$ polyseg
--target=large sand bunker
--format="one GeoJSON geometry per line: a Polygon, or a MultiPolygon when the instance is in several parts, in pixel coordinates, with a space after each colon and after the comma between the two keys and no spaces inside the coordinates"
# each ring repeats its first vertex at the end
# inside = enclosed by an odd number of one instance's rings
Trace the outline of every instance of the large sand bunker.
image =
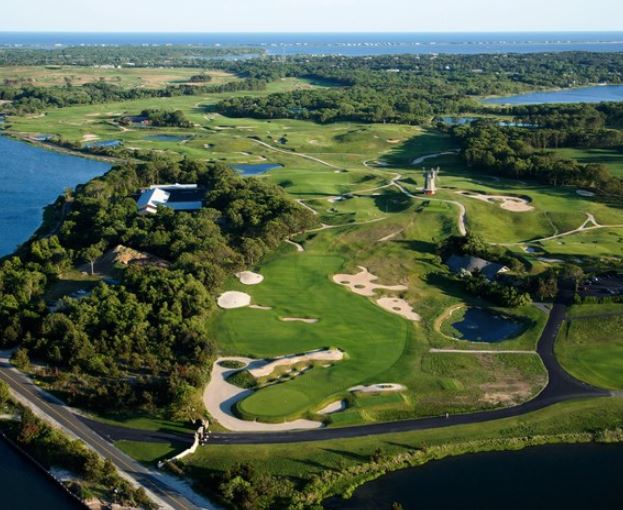
{"type": "Polygon", "coordinates": [[[223,367],[219,362],[225,360],[238,361],[248,366],[261,361],[248,358],[232,357],[228,358],[221,358],[213,364],[210,382],[205,388],[203,398],[206,409],[219,424],[227,429],[240,432],[271,432],[319,428],[323,426],[322,422],[303,419],[271,424],[244,420],[236,417],[233,412],[233,408],[237,402],[251,395],[254,390],[244,389],[227,382],[227,377],[240,370],[223,367]]]}
{"type": "Polygon", "coordinates": [[[371,393],[394,392],[403,391],[407,389],[404,385],[392,383],[378,383],[380,384],[364,385],[359,385],[349,388],[349,392],[371,393]]]}
{"type": "Polygon", "coordinates": [[[365,267],[359,266],[361,270],[359,273],[353,275],[349,274],[337,274],[333,276],[333,281],[338,284],[348,287],[353,292],[360,295],[370,297],[375,295],[375,290],[380,289],[392,291],[402,291],[407,290],[407,287],[403,285],[395,285],[391,286],[372,283],[379,278],[369,272],[365,267]]]}
{"type": "Polygon", "coordinates": [[[250,364],[247,371],[256,379],[268,376],[274,372],[278,367],[295,365],[302,362],[306,362],[323,361],[328,362],[339,361],[343,359],[344,353],[338,349],[322,349],[300,354],[283,356],[266,362],[259,362],[254,364],[250,364]]]}
{"type": "Polygon", "coordinates": [[[332,414],[343,410],[347,408],[347,401],[342,399],[331,403],[326,406],[318,411],[317,410],[317,414],[324,415],[332,414]]]}
{"type": "Polygon", "coordinates": [[[421,319],[420,315],[416,313],[408,302],[404,299],[393,297],[384,297],[377,300],[376,303],[382,308],[390,312],[401,316],[408,320],[414,321],[418,321],[421,319]]]}
{"type": "Polygon", "coordinates": [[[495,204],[506,210],[513,212],[528,212],[534,210],[534,208],[527,199],[515,196],[493,195],[489,195],[466,191],[457,191],[458,194],[486,202],[491,204],[495,204]]]}
{"type": "Polygon", "coordinates": [[[242,283],[246,285],[256,285],[260,283],[264,280],[264,277],[260,274],[249,271],[244,271],[234,274],[239,280],[242,283]]]}
{"type": "Polygon", "coordinates": [[[232,309],[246,307],[250,305],[251,301],[251,296],[245,293],[236,291],[229,291],[224,293],[219,296],[217,302],[218,306],[224,309],[232,309]]]}

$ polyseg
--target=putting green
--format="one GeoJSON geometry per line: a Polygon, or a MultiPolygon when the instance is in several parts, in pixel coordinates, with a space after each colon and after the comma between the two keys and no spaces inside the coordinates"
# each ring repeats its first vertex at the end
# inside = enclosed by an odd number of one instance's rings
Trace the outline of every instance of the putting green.
{"type": "Polygon", "coordinates": [[[346,261],[338,256],[305,252],[298,253],[289,248],[285,248],[259,269],[266,279],[262,284],[247,290],[258,304],[272,307],[270,311],[250,309],[222,311],[215,325],[220,344],[230,353],[242,353],[255,357],[266,357],[299,352],[325,347],[337,347],[345,351],[346,359],[325,368],[318,366],[288,382],[271,386],[255,393],[239,404],[239,411],[245,416],[266,420],[285,419],[302,415],[312,407],[343,393],[350,387],[367,380],[375,381],[375,377],[389,369],[402,355],[411,327],[409,323],[384,311],[365,298],[353,294],[330,281],[330,276],[340,271],[346,261]],[[278,317],[317,317],[319,323],[281,322],[278,317]]]}

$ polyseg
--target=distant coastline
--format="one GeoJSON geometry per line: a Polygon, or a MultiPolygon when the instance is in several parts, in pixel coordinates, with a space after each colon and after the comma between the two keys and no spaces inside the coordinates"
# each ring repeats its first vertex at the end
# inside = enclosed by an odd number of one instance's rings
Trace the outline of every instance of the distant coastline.
{"type": "Polygon", "coordinates": [[[145,44],[168,45],[195,45],[219,47],[255,47],[273,55],[343,55],[358,56],[388,54],[421,54],[442,53],[465,54],[490,53],[516,53],[582,51],[611,52],[623,51],[623,31],[615,32],[511,32],[465,33],[461,32],[445,33],[236,33],[156,33],[142,32],[138,33],[40,32],[0,32],[0,47],[34,47],[55,48],[77,45],[138,45],[145,44]]]}

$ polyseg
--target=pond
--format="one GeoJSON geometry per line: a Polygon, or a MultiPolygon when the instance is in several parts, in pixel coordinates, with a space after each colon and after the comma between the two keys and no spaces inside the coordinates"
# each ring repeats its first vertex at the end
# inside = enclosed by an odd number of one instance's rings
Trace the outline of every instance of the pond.
{"type": "Polygon", "coordinates": [[[557,103],[597,103],[605,101],[623,101],[623,85],[602,85],[597,86],[538,92],[511,96],[485,99],[484,102],[488,104],[509,105],[544,104],[557,103]]]}
{"type": "Polygon", "coordinates": [[[145,140],[149,141],[160,142],[170,142],[177,143],[182,142],[188,140],[188,136],[178,135],[158,134],[160,135],[153,135],[145,137],[145,140]]]}
{"type": "Polygon", "coordinates": [[[562,508],[572,510],[622,508],[623,486],[619,480],[623,467],[623,445],[584,445],[557,445],[526,449],[521,451],[472,454],[431,462],[423,466],[390,473],[357,489],[350,500],[333,498],[325,502],[325,510],[389,510],[394,502],[401,503],[405,510],[452,509],[505,510],[550,509],[562,508]]]}
{"type": "Polygon", "coordinates": [[[42,509],[55,510],[70,510],[84,508],[22,455],[0,437],[0,508],[27,510],[38,510],[42,509]]]}
{"type": "Polygon", "coordinates": [[[85,148],[114,148],[120,146],[123,142],[119,140],[106,140],[102,141],[94,141],[83,144],[85,148]]]}
{"type": "MultiPolygon", "coordinates": [[[[517,336],[523,332],[526,328],[526,324],[523,322],[489,309],[472,307],[469,307],[457,313],[462,313],[462,317],[451,324],[452,336],[465,340],[491,343],[500,342],[517,336]]],[[[456,317],[451,317],[448,321],[453,319],[456,317]]]]}
{"type": "Polygon", "coordinates": [[[255,164],[236,164],[231,166],[244,176],[248,176],[259,175],[266,173],[271,170],[278,168],[282,168],[283,166],[279,164],[267,163],[259,163],[255,164]]]}
{"type": "Polygon", "coordinates": [[[43,208],[54,201],[65,189],[87,181],[109,170],[110,164],[54,152],[23,142],[0,136],[0,257],[13,252],[17,246],[27,240],[41,224],[43,208]]]}

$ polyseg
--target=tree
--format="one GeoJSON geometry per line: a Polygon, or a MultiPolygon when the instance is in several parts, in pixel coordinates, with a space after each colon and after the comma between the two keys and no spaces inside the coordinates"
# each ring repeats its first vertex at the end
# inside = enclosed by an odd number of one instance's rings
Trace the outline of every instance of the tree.
{"type": "Polygon", "coordinates": [[[10,397],[10,393],[8,385],[3,381],[0,381],[0,405],[4,405],[5,404],[9,401],[10,397]]]}
{"type": "Polygon", "coordinates": [[[83,250],[83,257],[90,263],[91,271],[91,275],[95,274],[94,273],[94,261],[98,258],[103,254],[103,250],[101,242],[100,243],[96,243],[89,246],[83,250]]]}
{"type": "Polygon", "coordinates": [[[20,369],[26,371],[30,368],[30,361],[28,351],[26,348],[20,348],[13,354],[12,361],[15,366],[20,369]]]}

